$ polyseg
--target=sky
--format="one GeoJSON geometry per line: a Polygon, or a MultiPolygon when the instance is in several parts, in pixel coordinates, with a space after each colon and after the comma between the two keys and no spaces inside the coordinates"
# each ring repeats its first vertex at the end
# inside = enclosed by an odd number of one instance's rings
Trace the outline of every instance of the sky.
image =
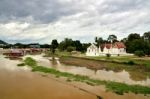
{"type": "Polygon", "coordinates": [[[59,42],[65,38],[71,38],[74,40],[79,40],[82,42],[94,42],[94,36],[102,37],[105,39],[111,34],[115,35],[120,39],[126,37],[131,33],[140,33],[141,35],[145,32],[150,31],[150,0],[0,0],[0,39],[5,41],[9,43],[18,43],[16,42],[25,43],[39,43],[43,44],[46,43],[50,43],[52,39],[57,39],[59,42]]]}

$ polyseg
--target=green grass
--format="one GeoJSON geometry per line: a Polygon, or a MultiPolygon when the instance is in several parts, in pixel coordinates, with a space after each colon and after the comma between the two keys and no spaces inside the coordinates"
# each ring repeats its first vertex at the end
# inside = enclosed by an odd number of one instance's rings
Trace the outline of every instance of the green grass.
{"type": "Polygon", "coordinates": [[[23,63],[21,63],[17,65],[17,66],[21,67],[26,65],[23,63]]]}
{"type": "Polygon", "coordinates": [[[55,75],[57,77],[65,77],[69,80],[67,81],[77,81],[86,83],[92,85],[105,85],[107,90],[112,91],[116,93],[121,95],[125,93],[132,92],[138,94],[138,93],[141,94],[150,94],[150,87],[143,86],[137,85],[129,85],[122,83],[115,82],[109,81],[104,81],[100,80],[92,79],[87,76],[76,75],[69,73],[65,72],[61,72],[55,69],[41,66],[38,66],[35,60],[31,58],[27,57],[29,58],[26,58],[24,62],[26,63],[24,64],[28,64],[31,68],[32,66],[32,71],[34,72],[38,72],[36,71],[40,72],[49,73],[55,75]]]}
{"type": "Polygon", "coordinates": [[[50,57],[55,56],[59,57],[64,56],[71,56],[71,52],[63,51],[56,50],[54,55],[51,51],[46,52],[44,56],[45,57],[50,57]]]}
{"type": "Polygon", "coordinates": [[[74,81],[78,81],[86,83],[90,85],[105,85],[107,89],[108,90],[109,90],[121,95],[124,93],[132,92],[138,94],[138,93],[143,94],[150,94],[150,87],[148,87],[137,85],[129,85],[122,83],[115,82],[109,81],[103,81],[89,78],[88,76],[75,75],[70,73],[65,72],[61,72],[52,68],[49,68],[41,66],[35,66],[37,67],[33,67],[32,71],[34,71],[35,73],[35,71],[47,73],[53,74],[57,76],[66,77],[68,80],[69,78],[69,81],[73,80],[74,81]]]}
{"type": "Polygon", "coordinates": [[[100,56],[96,57],[84,57],[88,59],[100,60],[104,60],[110,62],[114,62],[118,63],[116,62],[124,64],[124,63],[127,64],[125,63],[129,64],[128,63],[130,64],[131,60],[135,65],[143,65],[148,67],[149,69],[150,67],[150,59],[144,60],[148,57],[142,57],[140,58],[136,56],[119,56],[117,57],[113,56],[109,58],[108,58],[104,56],[100,56]]]}
{"type": "Polygon", "coordinates": [[[31,57],[27,57],[24,61],[25,64],[32,67],[37,66],[37,62],[33,59],[31,57]]]}
{"type": "MultiPolygon", "coordinates": [[[[78,57],[66,56],[62,56],[64,57],[60,57],[60,62],[69,66],[71,65],[80,66],[86,67],[91,69],[98,70],[103,69],[107,70],[111,70],[115,72],[121,72],[119,71],[125,70],[131,74],[131,78],[134,80],[140,81],[138,80],[144,80],[148,78],[146,77],[150,77],[150,72],[149,74],[150,69],[146,66],[141,64],[137,64],[137,62],[132,60],[130,61],[126,59],[126,61],[118,62],[118,61],[116,62],[112,61],[112,59],[105,60],[101,58],[99,59],[95,59],[95,57],[89,57],[91,58],[83,57],[78,57]]],[[[96,58],[98,58],[97,56],[96,58]]]]}

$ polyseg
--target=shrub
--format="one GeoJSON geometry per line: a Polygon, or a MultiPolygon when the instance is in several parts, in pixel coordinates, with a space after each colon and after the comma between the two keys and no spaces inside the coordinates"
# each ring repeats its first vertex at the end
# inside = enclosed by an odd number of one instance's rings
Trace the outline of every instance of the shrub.
{"type": "Polygon", "coordinates": [[[26,65],[23,63],[21,63],[16,66],[21,66],[19,67],[24,66],[26,65]]]}
{"type": "Polygon", "coordinates": [[[126,63],[130,65],[135,65],[135,62],[131,60],[126,63]]]}
{"type": "Polygon", "coordinates": [[[31,66],[37,66],[37,62],[33,59],[31,57],[27,57],[24,61],[26,65],[33,67],[31,66]]]}
{"type": "Polygon", "coordinates": [[[106,54],[106,56],[108,59],[111,55],[112,54],[106,54]]]}
{"type": "Polygon", "coordinates": [[[76,47],[69,46],[68,48],[67,46],[67,51],[70,52],[76,49],[74,48],[76,47]]]}
{"type": "Polygon", "coordinates": [[[137,56],[141,57],[145,55],[143,51],[135,51],[135,53],[133,53],[137,56]]]}

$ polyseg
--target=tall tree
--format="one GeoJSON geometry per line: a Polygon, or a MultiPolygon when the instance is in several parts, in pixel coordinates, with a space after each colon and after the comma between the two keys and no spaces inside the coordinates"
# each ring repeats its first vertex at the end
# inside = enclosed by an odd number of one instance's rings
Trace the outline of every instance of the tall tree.
{"type": "Polygon", "coordinates": [[[102,37],[95,37],[95,41],[97,46],[99,46],[99,45],[104,43],[104,41],[102,37]]]}
{"type": "Polygon", "coordinates": [[[128,36],[128,41],[131,41],[137,39],[141,39],[140,34],[136,33],[133,33],[128,36]]]}
{"type": "Polygon", "coordinates": [[[73,42],[73,47],[78,51],[82,51],[83,49],[81,42],[78,40],[74,41],[73,42]]]}
{"type": "Polygon", "coordinates": [[[145,38],[143,39],[150,42],[150,30],[149,32],[145,32],[143,36],[145,38]]]}
{"type": "Polygon", "coordinates": [[[68,38],[65,38],[61,43],[60,41],[59,48],[59,49],[63,51],[67,49],[68,46],[72,46],[73,44],[73,40],[68,38]]]}
{"type": "Polygon", "coordinates": [[[59,44],[58,43],[56,39],[52,40],[51,46],[51,50],[54,55],[55,53],[55,51],[59,44]]]}
{"type": "Polygon", "coordinates": [[[117,41],[117,36],[115,35],[109,35],[108,39],[107,40],[111,42],[112,42],[112,43],[117,41]]]}

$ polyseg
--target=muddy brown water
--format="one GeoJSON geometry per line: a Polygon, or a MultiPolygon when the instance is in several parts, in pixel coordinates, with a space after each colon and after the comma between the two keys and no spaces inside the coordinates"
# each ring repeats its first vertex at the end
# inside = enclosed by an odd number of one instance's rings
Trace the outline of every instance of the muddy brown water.
{"type": "MultiPolygon", "coordinates": [[[[55,76],[52,80],[50,75],[50,77],[44,77],[38,74],[39,73],[31,72],[29,67],[17,67],[16,65],[21,62],[17,60],[12,60],[6,59],[2,56],[0,54],[0,99],[97,99],[97,97],[90,93],[94,93],[97,94],[105,99],[150,99],[150,97],[147,97],[143,95],[138,95],[130,93],[121,96],[111,92],[106,92],[104,87],[102,86],[91,86],[83,83],[77,82],[66,82],[62,80],[59,78],[61,82],[54,80],[55,78],[55,76]],[[76,86],[78,87],[73,87],[76,86]]],[[[59,68],[58,67],[59,62],[56,63],[58,64],[52,65],[51,61],[50,63],[46,63],[48,62],[47,59],[43,58],[40,56],[32,56],[38,61],[40,62],[38,63],[49,67],[49,65],[55,66],[55,68],[59,68]]],[[[66,71],[69,70],[68,68],[72,68],[71,66],[69,67],[64,66],[63,69],[64,70],[66,71]]],[[[70,69],[72,73],[74,73],[72,71],[76,72],[77,74],[77,69],[73,70],[70,69]]]]}
{"type": "Polygon", "coordinates": [[[91,69],[85,68],[87,67],[71,66],[65,65],[60,63],[59,60],[53,61],[49,61],[48,58],[42,57],[41,55],[37,55],[35,56],[25,56],[27,57],[31,57],[38,61],[39,65],[45,66],[57,69],[58,70],[63,72],[67,72],[75,74],[81,74],[79,75],[89,76],[91,78],[103,80],[106,80],[120,82],[130,84],[137,84],[145,86],[150,86],[150,80],[148,77],[146,80],[136,81],[132,79],[131,80],[130,74],[126,71],[124,70],[120,72],[109,71],[103,70],[99,70],[95,71],[91,69]]]}
{"type": "Polygon", "coordinates": [[[91,94],[85,92],[73,87],[66,84],[61,83],[54,80],[52,80],[42,76],[35,73],[30,72],[30,70],[29,68],[21,67],[17,67],[16,64],[20,63],[18,62],[20,61],[4,59],[1,55],[0,57],[0,99],[97,99],[95,95],[91,95],[91,94]]]}

